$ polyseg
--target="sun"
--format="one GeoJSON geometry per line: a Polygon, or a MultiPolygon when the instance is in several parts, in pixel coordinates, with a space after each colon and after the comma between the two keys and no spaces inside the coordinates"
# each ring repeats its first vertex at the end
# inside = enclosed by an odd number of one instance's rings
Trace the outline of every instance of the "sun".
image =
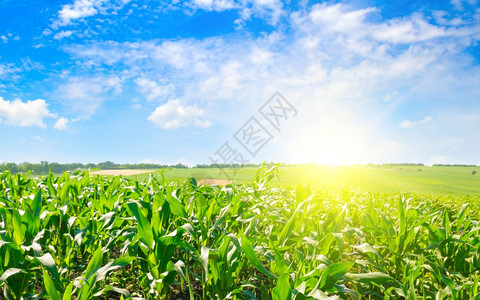
{"type": "Polygon", "coordinates": [[[355,164],[372,162],[375,158],[375,143],[372,142],[366,131],[361,131],[345,125],[341,126],[332,124],[323,130],[316,130],[312,128],[303,131],[295,136],[293,141],[287,147],[288,151],[285,155],[294,163],[311,163],[332,166],[338,166],[355,164]]]}

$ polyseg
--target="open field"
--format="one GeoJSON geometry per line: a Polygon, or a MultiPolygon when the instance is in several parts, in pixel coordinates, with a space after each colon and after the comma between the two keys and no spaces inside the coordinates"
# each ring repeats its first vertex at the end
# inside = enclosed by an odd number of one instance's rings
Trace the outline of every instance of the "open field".
{"type": "Polygon", "coordinates": [[[200,179],[198,182],[198,184],[203,185],[214,185],[225,186],[229,184],[232,184],[233,182],[232,180],[218,179],[200,179]]]}
{"type": "Polygon", "coordinates": [[[478,220],[479,202],[468,204],[469,198],[456,196],[454,205],[439,198],[414,195],[366,193],[347,188],[313,189],[306,187],[272,188],[277,169],[259,169],[248,185],[229,185],[223,188],[197,185],[194,181],[168,181],[159,177],[151,177],[143,182],[127,178],[81,174],[32,178],[3,172],[0,176],[0,287],[6,299],[192,299],[474,299],[479,299],[480,243],[480,229],[478,220]]]}
{"type": "Polygon", "coordinates": [[[94,171],[89,174],[94,175],[105,175],[114,176],[118,175],[127,176],[132,176],[136,175],[154,173],[154,171],[150,170],[127,169],[116,169],[114,170],[102,170],[94,171]]]}
{"type": "MultiPolygon", "coordinates": [[[[280,166],[278,177],[272,180],[272,184],[280,187],[284,187],[308,184],[319,189],[344,187],[350,189],[356,189],[367,192],[384,193],[414,193],[444,195],[480,195],[480,167],[448,167],[406,166],[351,166],[339,167],[317,166],[280,166]],[[472,176],[472,171],[476,171],[478,173],[472,176]]],[[[233,179],[236,184],[250,183],[257,170],[256,168],[222,169],[195,168],[185,169],[171,169],[165,169],[164,173],[168,180],[177,180],[182,181],[192,177],[198,179],[233,179]]],[[[150,175],[139,175],[130,177],[142,181],[150,175]]],[[[160,176],[160,169],[152,173],[156,176],[160,176]]]]}
{"type": "MultiPolygon", "coordinates": [[[[118,175],[137,178],[136,174],[137,175],[152,174],[156,172],[153,170],[149,170],[127,169],[113,169],[109,170],[102,170],[94,171],[90,172],[90,175],[112,176],[116,176],[118,175]]],[[[233,182],[233,180],[225,179],[216,179],[208,177],[203,177],[198,174],[192,174],[193,177],[197,179],[199,184],[208,185],[219,185],[224,186],[233,182]]],[[[149,176],[151,175],[146,175],[149,176]]]]}

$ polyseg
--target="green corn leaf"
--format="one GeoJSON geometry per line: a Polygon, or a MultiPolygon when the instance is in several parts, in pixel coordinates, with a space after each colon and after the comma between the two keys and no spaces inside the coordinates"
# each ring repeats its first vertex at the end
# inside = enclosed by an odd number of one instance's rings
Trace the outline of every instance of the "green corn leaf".
{"type": "Polygon", "coordinates": [[[180,260],[178,260],[173,266],[174,269],[181,278],[185,281],[187,281],[184,270],[185,266],[184,262],[180,260]]]}
{"type": "Polygon", "coordinates": [[[205,282],[208,282],[208,263],[209,253],[210,249],[202,245],[200,257],[201,259],[201,263],[204,270],[205,278],[205,282]]]}
{"type": "Polygon", "coordinates": [[[261,290],[261,294],[260,299],[271,300],[271,298],[267,290],[267,288],[263,282],[262,281],[261,290]]]}
{"type": "Polygon", "coordinates": [[[116,259],[113,261],[111,261],[104,266],[98,269],[96,273],[96,281],[100,281],[104,279],[107,273],[121,268],[129,264],[136,259],[134,258],[136,257],[123,257],[116,259]]]}
{"type": "Polygon", "coordinates": [[[5,281],[10,277],[14,275],[18,274],[25,271],[23,269],[15,268],[9,268],[4,272],[0,278],[0,282],[5,281]]]}
{"type": "Polygon", "coordinates": [[[457,218],[455,222],[456,224],[456,228],[457,234],[460,233],[462,228],[461,228],[464,222],[465,214],[469,205],[470,204],[467,203],[463,204],[457,218]]]}
{"type": "Polygon", "coordinates": [[[155,248],[154,247],[154,239],[152,229],[150,224],[141,211],[140,212],[139,206],[137,202],[131,202],[133,203],[128,203],[128,206],[130,210],[136,219],[137,221],[137,229],[140,240],[151,249],[155,248]]]}
{"type": "Polygon", "coordinates": [[[477,294],[476,294],[472,297],[468,300],[480,300],[480,293],[479,293],[477,294]]]}
{"type": "Polygon", "coordinates": [[[15,242],[18,246],[22,245],[25,238],[25,234],[22,227],[22,219],[18,211],[13,211],[12,217],[13,237],[15,242]]]}
{"type": "Polygon", "coordinates": [[[451,233],[450,219],[449,218],[447,209],[444,209],[444,212],[442,224],[445,230],[445,238],[449,238],[451,233]]]}
{"type": "Polygon", "coordinates": [[[55,280],[59,279],[61,277],[60,276],[57,270],[56,264],[51,254],[48,253],[40,257],[37,257],[37,260],[53,275],[55,280]]]}
{"type": "Polygon", "coordinates": [[[54,179],[53,175],[50,170],[49,174],[46,179],[47,186],[49,194],[53,197],[56,196],[57,192],[53,185],[53,179],[54,179]]]}
{"type": "Polygon", "coordinates": [[[33,215],[34,218],[37,219],[39,218],[41,212],[42,206],[42,201],[41,197],[42,193],[41,194],[41,189],[37,189],[39,190],[37,191],[34,198],[31,203],[31,207],[33,215]]]}
{"type": "Polygon", "coordinates": [[[43,270],[43,279],[44,283],[47,293],[52,300],[60,300],[60,296],[57,290],[56,290],[54,282],[53,282],[48,273],[46,270],[43,270]]]}
{"type": "Polygon", "coordinates": [[[353,281],[364,283],[370,283],[381,284],[389,281],[393,281],[395,279],[393,278],[387,274],[380,272],[372,272],[370,273],[347,273],[345,276],[349,279],[353,281]]]}
{"type": "Polygon", "coordinates": [[[257,257],[254,250],[252,245],[245,235],[243,235],[243,233],[238,234],[241,238],[241,247],[247,258],[253,266],[255,266],[259,271],[268,276],[276,279],[279,277],[269,271],[265,268],[257,257]]]}
{"type": "Polygon", "coordinates": [[[71,300],[72,296],[73,286],[74,288],[74,282],[72,281],[67,287],[64,292],[63,295],[62,300],[71,300]]]}
{"type": "Polygon", "coordinates": [[[114,286],[107,285],[102,289],[100,291],[93,295],[95,297],[100,297],[105,294],[112,291],[121,295],[121,298],[119,299],[127,299],[131,299],[131,297],[130,292],[126,289],[119,288],[114,286]]]}
{"type": "Polygon", "coordinates": [[[321,289],[328,289],[332,288],[334,284],[344,276],[351,268],[354,264],[354,262],[341,262],[329,266],[324,270],[321,276],[319,287],[321,289]]]}
{"type": "Polygon", "coordinates": [[[272,294],[272,299],[275,300],[290,300],[291,298],[292,292],[291,294],[292,287],[290,282],[290,278],[288,273],[285,273],[279,277],[277,283],[277,284],[274,289],[273,287],[272,294]]]}
{"type": "Polygon", "coordinates": [[[352,247],[363,253],[371,253],[375,255],[381,259],[382,261],[383,259],[383,258],[380,254],[373,246],[368,243],[363,243],[363,244],[356,246],[354,246],[352,247]]]}
{"type": "Polygon", "coordinates": [[[87,268],[84,277],[88,280],[95,274],[100,267],[102,263],[103,255],[102,247],[98,247],[92,258],[87,266],[87,268]]]}
{"type": "Polygon", "coordinates": [[[6,245],[11,243],[6,241],[0,240],[0,248],[5,245],[6,245]]]}
{"type": "Polygon", "coordinates": [[[404,198],[403,196],[398,199],[398,203],[397,208],[398,208],[399,230],[400,234],[403,235],[406,229],[406,218],[405,213],[404,198]]]}
{"type": "Polygon", "coordinates": [[[167,194],[166,197],[167,202],[170,204],[171,211],[174,215],[184,218],[188,217],[187,216],[187,214],[183,205],[178,199],[171,194],[167,194]]]}

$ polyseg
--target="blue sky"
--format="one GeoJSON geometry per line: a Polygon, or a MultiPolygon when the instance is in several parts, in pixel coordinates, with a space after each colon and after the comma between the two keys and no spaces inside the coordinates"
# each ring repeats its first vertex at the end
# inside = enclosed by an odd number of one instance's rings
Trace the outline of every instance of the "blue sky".
{"type": "Polygon", "coordinates": [[[108,160],[123,163],[153,162],[170,164],[180,162],[188,164],[223,162],[239,157],[248,162],[272,161],[292,163],[321,163],[336,164],[406,162],[480,164],[480,5],[476,0],[428,1],[347,1],[205,0],[169,1],[89,0],[46,1],[0,0],[0,162],[38,162],[42,160],[61,162],[99,162],[108,160]],[[276,104],[288,108],[276,127],[259,110],[265,104],[275,110],[270,99],[277,91],[284,97],[276,104]],[[265,139],[251,152],[252,141],[243,140],[251,124],[263,130],[265,139]],[[247,123],[252,118],[258,123],[247,123]]]}

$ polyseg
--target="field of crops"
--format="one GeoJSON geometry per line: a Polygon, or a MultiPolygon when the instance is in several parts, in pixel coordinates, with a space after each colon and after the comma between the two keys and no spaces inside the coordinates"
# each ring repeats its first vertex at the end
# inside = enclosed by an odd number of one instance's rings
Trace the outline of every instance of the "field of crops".
{"type": "MultiPolygon", "coordinates": [[[[331,166],[303,165],[282,165],[278,167],[279,177],[272,180],[272,185],[278,187],[289,187],[298,185],[308,184],[318,189],[326,189],[346,187],[350,189],[357,189],[364,192],[385,193],[406,193],[448,195],[480,195],[480,167],[440,166],[374,165],[331,166]]],[[[165,175],[169,178],[184,180],[192,176],[196,178],[232,179],[239,183],[250,183],[258,168],[245,167],[243,168],[170,168],[165,170],[165,175]]],[[[136,177],[141,180],[149,177],[140,175],[136,177]]]]}
{"type": "Polygon", "coordinates": [[[480,269],[478,204],[440,202],[434,197],[376,194],[347,189],[311,190],[307,187],[278,189],[269,185],[277,169],[260,168],[249,185],[223,187],[199,186],[194,179],[183,182],[169,182],[163,177],[153,176],[143,182],[127,178],[91,176],[86,172],[36,178],[26,175],[13,175],[4,170],[0,177],[0,299],[231,299],[480,299],[479,288],[480,269]]]}

